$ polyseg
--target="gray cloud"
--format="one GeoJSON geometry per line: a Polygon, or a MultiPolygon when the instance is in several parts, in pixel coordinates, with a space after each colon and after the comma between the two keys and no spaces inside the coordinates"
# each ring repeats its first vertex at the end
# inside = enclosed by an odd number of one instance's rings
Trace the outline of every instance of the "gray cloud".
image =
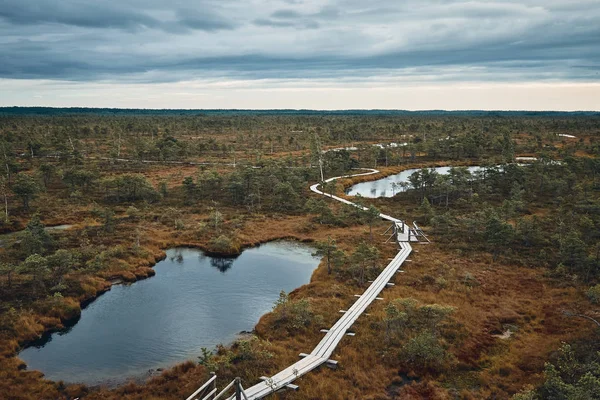
{"type": "MultiPolygon", "coordinates": [[[[175,12],[176,19],[161,18],[153,16],[148,12],[123,2],[115,3],[69,0],[35,0],[26,2],[18,0],[4,0],[3,6],[0,10],[0,18],[12,25],[33,25],[40,28],[47,24],[59,24],[65,26],[65,33],[68,33],[68,27],[91,28],[102,28],[107,29],[114,28],[128,30],[151,29],[158,29],[170,31],[183,31],[187,28],[208,31],[234,28],[233,23],[207,9],[202,10],[186,9],[163,10],[175,12]]],[[[157,11],[157,9],[151,9],[147,11],[157,11]]]]}
{"type": "Polygon", "coordinates": [[[314,29],[319,27],[319,24],[316,22],[311,22],[310,26],[307,26],[303,23],[298,21],[282,20],[266,18],[259,18],[255,20],[254,19],[253,23],[258,26],[266,27],[281,28],[296,28],[309,27],[314,29]]]}
{"type": "Polygon", "coordinates": [[[253,23],[258,26],[268,27],[283,28],[295,28],[316,29],[321,26],[319,22],[312,20],[297,20],[297,21],[285,19],[284,20],[264,18],[259,18],[253,21],[253,23]]]}
{"type": "Polygon", "coordinates": [[[254,21],[254,24],[259,26],[288,28],[295,28],[316,29],[321,27],[322,23],[329,22],[338,16],[338,10],[333,7],[325,7],[316,12],[304,13],[291,9],[279,9],[275,11],[267,18],[259,18],[254,21]]]}
{"type": "Polygon", "coordinates": [[[73,80],[78,81],[168,82],[204,78],[223,77],[235,79],[272,79],[276,78],[313,79],[328,78],[361,79],[374,76],[412,76],[416,79],[513,81],[532,80],[597,81],[600,62],[600,2],[593,0],[500,0],[496,1],[412,0],[401,2],[378,0],[317,0],[309,2],[294,0],[250,0],[246,2],[207,0],[174,0],[168,3],[158,0],[122,0],[117,4],[84,0],[5,0],[0,12],[0,78],[73,80]]]}
{"type": "Polygon", "coordinates": [[[280,9],[282,10],[278,10],[271,14],[272,19],[273,18],[282,19],[294,19],[303,17],[304,16],[300,13],[296,11],[289,9],[280,9]]]}
{"type": "Polygon", "coordinates": [[[230,30],[235,28],[236,24],[232,21],[206,11],[202,12],[199,12],[195,10],[182,10],[178,11],[178,18],[176,22],[171,25],[174,26],[183,26],[192,29],[206,31],[210,32],[222,30],[230,30]]]}
{"type": "Polygon", "coordinates": [[[147,15],[124,8],[106,6],[93,2],[86,4],[80,2],[64,1],[50,1],[46,0],[27,2],[15,0],[5,0],[3,6],[0,10],[0,17],[15,25],[37,25],[49,23],[68,25],[87,28],[111,28],[132,29],[140,27],[154,27],[161,25],[159,21],[147,15]]]}

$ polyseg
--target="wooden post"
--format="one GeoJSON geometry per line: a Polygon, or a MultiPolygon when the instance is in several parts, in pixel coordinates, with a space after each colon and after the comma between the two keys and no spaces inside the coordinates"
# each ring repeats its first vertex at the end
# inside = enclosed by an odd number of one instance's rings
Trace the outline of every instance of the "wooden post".
{"type": "Polygon", "coordinates": [[[238,400],[242,400],[241,387],[241,381],[239,377],[236,377],[235,380],[235,399],[238,400]]]}

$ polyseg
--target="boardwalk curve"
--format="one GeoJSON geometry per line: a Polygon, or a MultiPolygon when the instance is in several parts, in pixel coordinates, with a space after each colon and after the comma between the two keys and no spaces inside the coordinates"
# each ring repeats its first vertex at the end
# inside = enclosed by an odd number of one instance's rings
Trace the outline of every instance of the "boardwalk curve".
{"type": "MultiPolygon", "coordinates": [[[[380,217],[393,223],[395,227],[396,237],[399,247],[399,252],[359,298],[332,327],[310,354],[302,354],[302,359],[274,375],[253,386],[246,389],[244,394],[247,399],[260,399],[278,390],[290,387],[293,381],[325,363],[337,363],[329,359],[335,349],[348,330],[378,296],[381,291],[385,288],[399,270],[402,264],[412,252],[411,241],[410,229],[400,220],[385,214],[379,214],[380,217]]],[[[365,210],[367,208],[337,196],[325,193],[319,189],[319,184],[314,184],[309,188],[313,192],[328,197],[349,205],[365,210]]],[[[371,169],[362,169],[368,172],[330,178],[325,181],[327,183],[337,179],[376,174],[379,170],[371,169]]],[[[232,396],[230,400],[236,397],[232,396]]]]}

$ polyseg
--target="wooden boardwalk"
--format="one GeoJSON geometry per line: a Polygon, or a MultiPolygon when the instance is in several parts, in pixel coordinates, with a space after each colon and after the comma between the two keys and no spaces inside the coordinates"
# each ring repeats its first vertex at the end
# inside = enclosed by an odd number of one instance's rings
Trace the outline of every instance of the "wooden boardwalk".
{"type": "MultiPolygon", "coordinates": [[[[246,399],[260,399],[281,389],[294,387],[291,383],[300,377],[326,363],[334,365],[338,363],[330,359],[334,350],[353,324],[364,312],[390,282],[400,269],[402,264],[412,252],[412,248],[409,242],[417,240],[410,233],[410,228],[403,221],[381,213],[380,217],[393,223],[395,228],[396,237],[400,250],[394,258],[358,299],[328,331],[323,338],[310,354],[301,354],[302,359],[269,378],[265,378],[262,382],[244,390],[246,399]]],[[[366,210],[366,208],[339,197],[324,193],[319,188],[319,183],[311,186],[311,191],[334,199],[341,202],[366,210]]],[[[368,172],[327,179],[326,183],[342,178],[375,174],[380,171],[374,170],[368,170],[368,172]]]]}
{"type": "Polygon", "coordinates": [[[358,299],[333,326],[310,354],[306,355],[300,360],[270,378],[245,390],[249,399],[260,399],[280,389],[284,388],[298,378],[325,363],[330,362],[330,358],[338,344],[353,324],[386,286],[398,271],[413,249],[408,242],[400,242],[401,250],[377,278],[358,299]]]}
{"type": "MultiPolygon", "coordinates": [[[[338,201],[358,208],[366,211],[368,208],[357,204],[350,201],[346,199],[333,195],[324,192],[319,189],[320,183],[318,183],[311,186],[310,190],[321,195],[334,199],[338,201]]],[[[335,177],[325,180],[325,184],[338,179],[346,178],[371,175],[379,173],[380,171],[373,169],[361,168],[361,170],[365,170],[369,172],[335,177]]],[[[398,242],[409,242],[409,230],[407,229],[403,229],[397,233],[401,236],[398,237],[398,242]]],[[[400,224],[404,228],[404,224],[401,220],[385,214],[378,214],[382,219],[387,220],[396,224],[400,224]]]]}

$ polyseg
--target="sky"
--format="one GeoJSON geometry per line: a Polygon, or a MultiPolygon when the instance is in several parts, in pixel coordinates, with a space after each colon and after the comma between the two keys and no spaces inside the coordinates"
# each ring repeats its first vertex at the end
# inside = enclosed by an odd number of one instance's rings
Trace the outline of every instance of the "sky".
{"type": "Polygon", "coordinates": [[[140,108],[347,109],[468,110],[600,110],[600,0],[471,0],[366,0],[122,0],[115,2],[92,0],[3,0],[0,9],[0,106],[66,106],[140,108]]]}

